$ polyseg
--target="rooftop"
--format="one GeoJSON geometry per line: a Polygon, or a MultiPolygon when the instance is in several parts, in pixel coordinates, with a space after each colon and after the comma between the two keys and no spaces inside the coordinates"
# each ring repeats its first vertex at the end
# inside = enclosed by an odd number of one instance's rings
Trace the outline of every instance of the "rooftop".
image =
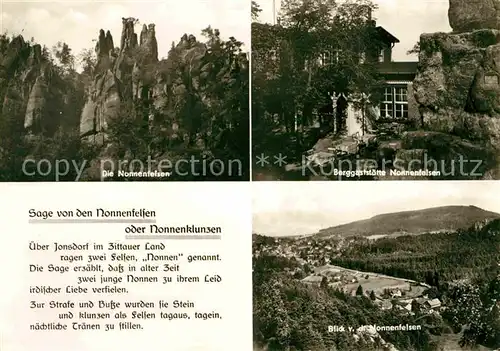
{"type": "Polygon", "coordinates": [[[391,43],[398,43],[400,42],[399,39],[398,39],[381,26],[377,26],[376,29],[381,36],[382,38],[391,43]]]}
{"type": "Polygon", "coordinates": [[[385,74],[397,73],[402,74],[416,74],[418,62],[414,61],[392,61],[390,62],[380,62],[378,68],[380,73],[385,74]]]}

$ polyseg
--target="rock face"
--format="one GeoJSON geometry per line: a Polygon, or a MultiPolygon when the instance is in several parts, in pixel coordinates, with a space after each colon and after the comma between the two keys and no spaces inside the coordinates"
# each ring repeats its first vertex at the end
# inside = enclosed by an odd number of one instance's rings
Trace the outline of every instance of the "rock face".
{"type": "Polygon", "coordinates": [[[96,47],[97,63],[94,80],[89,89],[86,103],[83,109],[80,121],[80,133],[82,137],[99,136],[96,140],[103,141],[105,137],[105,130],[110,120],[119,116],[120,112],[120,105],[123,100],[134,97],[141,98],[141,88],[143,87],[142,70],[147,63],[154,63],[158,61],[158,48],[153,24],[143,27],[139,44],[134,28],[136,22],[135,18],[122,18],[123,26],[119,51],[115,50],[111,33],[101,29],[96,47]]]}
{"type": "Polygon", "coordinates": [[[450,26],[457,32],[466,32],[481,29],[500,29],[500,0],[450,0],[448,14],[450,26]]]}
{"type": "Polygon", "coordinates": [[[37,133],[42,130],[43,118],[43,113],[46,108],[47,102],[46,98],[48,90],[48,86],[44,75],[40,75],[36,79],[35,83],[32,88],[29,96],[25,119],[24,124],[25,129],[31,130],[32,132],[37,133]]]}
{"type": "Polygon", "coordinates": [[[421,52],[419,57],[420,65],[414,82],[415,94],[418,103],[422,106],[431,108],[444,107],[458,109],[463,111],[485,113],[500,112],[500,105],[496,98],[500,89],[498,79],[500,72],[500,62],[497,57],[500,52],[500,31],[489,29],[465,33],[455,34],[438,33],[422,35],[420,39],[421,52]]]}
{"type": "MultiPolygon", "coordinates": [[[[113,38],[109,32],[100,31],[98,41],[96,45],[97,63],[92,83],[88,89],[87,100],[81,114],[80,123],[80,134],[82,138],[101,143],[106,140],[106,129],[113,118],[119,118],[124,103],[132,101],[141,105],[150,123],[163,122],[171,127],[167,128],[175,135],[178,128],[178,121],[172,119],[169,112],[183,100],[188,89],[198,89],[202,104],[207,102],[201,87],[209,77],[210,65],[206,62],[207,48],[205,44],[198,42],[193,35],[184,34],[178,44],[170,50],[168,58],[160,61],[158,57],[158,47],[154,24],[143,25],[139,38],[135,32],[135,25],[137,21],[133,18],[122,18],[123,25],[120,48],[113,48],[113,38]]],[[[226,71],[235,69],[238,63],[227,62],[219,72],[222,76],[226,71]]],[[[193,116],[197,114],[198,101],[192,105],[193,116]]],[[[193,126],[201,121],[191,120],[193,126]]],[[[246,57],[241,59],[241,63],[246,62],[246,57]]],[[[183,136],[177,136],[182,140],[183,136]]]]}
{"type": "Polygon", "coordinates": [[[154,62],[158,62],[158,46],[155,34],[155,25],[150,23],[147,27],[144,23],[140,36],[140,46],[144,48],[146,59],[146,61],[154,62]]]}
{"type": "MultiPolygon", "coordinates": [[[[464,1],[450,0],[450,21],[452,27],[461,33],[437,33],[421,35],[420,42],[419,67],[414,83],[414,93],[419,107],[422,127],[428,131],[444,133],[440,136],[441,140],[448,140],[451,144],[441,143],[441,148],[459,149],[449,151],[457,157],[461,157],[467,160],[482,160],[484,166],[489,159],[489,154],[500,155],[500,28],[496,13],[499,1],[464,1]]],[[[419,140],[419,148],[429,149],[434,146],[424,145],[423,139],[435,144],[437,133],[431,136],[412,135],[419,140]]],[[[489,166],[497,169],[490,162],[489,166]]],[[[500,158],[495,156],[498,160],[491,162],[496,163],[500,158]]]]}
{"type": "Polygon", "coordinates": [[[68,101],[72,95],[73,100],[78,99],[78,92],[73,89],[69,89],[69,83],[64,81],[54,72],[54,67],[43,57],[41,45],[32,45],[24,40],[22,36],[16,36],[6,47],[2,48],[4,55],[0,57],[0,96],[3,100],[3,110],[5,119],[13,116],[12,108],[16,104],[16,116],[17,122],[29,134],[43,134],[51,137],[59,128],[75,128],[79,119],[78,109],[68,107],[68,101]],[[23,109],[22,116],[17,116],[19,108],[23,109]]]}

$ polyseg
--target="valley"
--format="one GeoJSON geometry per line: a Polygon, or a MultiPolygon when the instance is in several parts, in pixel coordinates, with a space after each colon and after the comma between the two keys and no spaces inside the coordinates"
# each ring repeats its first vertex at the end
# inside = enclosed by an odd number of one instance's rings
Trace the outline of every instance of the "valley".
{"type": "Polygon", "coordinates": [[[286,323],[288,332],[281,342],[295,344],[294,333],[321,336],[320,349],[336,346],[338,350],[440,350],[455,351],[478,347],[482,350],[493,350],[497,345],[500,328],[483,328],[488,324],[500,326],[500,318],[493,315],[499,308],[496,302],[500,297],[498,262],[500,262],[500,221],[497,214],[472,206],[449,206],[437,208],[387,214],[329,229],[327,236],[324,229],[312,236],[289,238],[268,237],[253,234],[254,276],[254,317],[257,329],[255,338],[274,350],[286,350],[280,346],[270,347],[276,340],[265,338],[269,325],[261,308],[274,300],[273,313],[283,313],[279,323],[286,323]],[[396,325],[405,323],[422,326],[421,330],[406,332],[377,332],[375,336],[359,328],[364,325],[396,325]],[[357,330],[349,336],[327,333],[327,325],[348,325],[357,330]],[[341,226],[350,234],[353,228],[360,228],[361,236],[339,234],[341,226]],[[382,225],[372,225],[383,220],[386,235],[378,234],[382,225]],[[312,331],[304,331],[308,324],[311,319],[316,321],[312,331]],[[422,232],[424,218],[429,221],[426,225],[430,232],[422,232]],[[453,224],[450,219],[461,217],[453,224]],[[440,227],[438,218],[444,219],[440,227]],[[419,228],[413,233],[410,228],[419,228]]]}

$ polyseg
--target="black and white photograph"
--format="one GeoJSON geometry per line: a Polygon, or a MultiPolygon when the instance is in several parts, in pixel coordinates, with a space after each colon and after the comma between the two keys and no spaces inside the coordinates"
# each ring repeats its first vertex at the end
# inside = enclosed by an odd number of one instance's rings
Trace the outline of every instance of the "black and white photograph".
{"type": "Polygon", "coordinates": [[[418,182],[397,181],[393,182],[333,182],[326,186],[325,182],[253,182],[253,311],[255,351],[303,350],[320,351],[433,351],[499,350],[500,346],[500,224],[499,182],[490,181],[468,181],[418,182]]]}
{"type": "Polygon", "coordinates": [[[77,1],[42,2],[41,1],[1,1],[0,26],[0,181],[22,182],[45,181],[248,181],[250,177],[249,59],[250,43],[250,2],[245,0],[77,1]]]}
{"type": "Polygon", "coordinates": [[[500,133],[500,87],[499,82],[500,2],[496,0],[253,0],[252,5],[252,179],[257,180],[482,180],[499,179],[500,133]]]}

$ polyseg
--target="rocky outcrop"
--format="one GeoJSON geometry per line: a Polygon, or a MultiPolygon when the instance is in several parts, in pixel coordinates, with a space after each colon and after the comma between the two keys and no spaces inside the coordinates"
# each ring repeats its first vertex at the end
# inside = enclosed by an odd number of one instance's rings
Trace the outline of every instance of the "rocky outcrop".
{"type": "MultiPolygon", "coordinates": [[[[81,115],[80,124],[80,135],[85,138],[98,135],[98,140],[105,140],[105,130],[111,120],[119,116],[123,101],[143,102],[144,109],[150,122],[163,121],[172,126],[171,130],[178,129],[178,121],[172,120],[168,111],[181,102],[189,89],[196,89],[201,101],[194,102],[192,107],[195,112],[199,103],[208,103],[201,87],[210,79],[217,79],[217,77],[209,77],[210,64],[204,59],[208,53],[206,45],[198,42],[194,36],[185,34],[177,45],[172,48],[167,59],[158,61],[158,46],[154,24],[143,25],[139,38],[135,32],[136,18],[122,18],[123,27],[119,50],[113,48],[113,39],[110,32],[100,31],[98,41],[96,45],[97,65],[92,83],[88,90],[87,99],[81,115]]],[[[221,78],[228,72],[235,69],[239,62],[227,62],[219,73],[221,78]]],[[[192,119],[193,125],[200,122],[192,119]]],[[[245,57],[241,62],[247,62],[245,57]]]]}
{"type": "Polygon", "coordinates": [[[120,93],[120,84],[115,75],[109,69],[97,76],[89,94],[89,97],[83,109],[80,125],[80,132],[82,136],[86,136],[104,133],[109,121],[119,116],[119,111],[121,98],[120,93]]]}
{"type": "Polygon", "coordinates": [[[499,90],[498,77],[500,73],[500,62],[495,61],[495,55],[500,47],[500,31],[487,29],[466,33],[445,33],[423,34],[420,39],[421,52],[419,58],[419,69],[414,82],[415,96],[419,105],[433,109],[440,107],[445,107],[484,113],[500,110],[500,105],[490,98],[492,94],[496,95],[499,90]]]}
{"type": "Polygon", "coordinates": [[[41,45],[26,42],[22,36],[16,36],[9,42],[2,42],[2,53],[0,57],[0,98],[4,100],[2,108],[5,113],[3,118],[15,118],[26,134],[42,134],[46,136],[52,136],[58,129],[74,129],[79,121],[78,107],[69,105],[80,97],[79,92],[76,86],[72,86],[72,82],[63,80],[56,71],[52,63],[43,56],[41,45]],[[14,114],[12,106],[17,106],[14,114]]]}
{"type": "MultiPolygon", "coordinates": [[[[96,136],[97,135],[103,136],[104,132],[109,121],[113,118],[119,115],[120,103],[122,99],[120,85],[121,69],[125,66],[124,61],[124,55],[134,48],[137,42],[137,38],[133,30],[134,19],[123,19],[123,30],[121,40],[121,46],[119,54],[115,52],[114,42],[111,33],[108,31],[100,30],[98,39],[95,49],[97,60],[94,79],[91,85],[88,89],[87,100],[83,108],[80,123],[80,133],[82,137],[96,136]]],[[[98,139],[102,141],[103,137],[98,139]]]]}
{"type": "Polygon", "coordinates": [[[414,131],[410,132],[406,132],[403,136],[401,148],[396,155],[396,159],[401,159],[403,167],[406,162],[419,161],[413,164],[416,169],[404,169],[411,170],[425,169],[429,171],[438,171],[441,173],[438,179],[450,178],[457,179],[461,179],[482,178],[495,164],[495,155],[493,151],[479,143],[474,143],[470,141],[450,134],[431,131],[414,131]]]}
{"type": "Polygon", "coordinates": [[[47,100],[48,86],[44,75],[40,75],[36,79],[35,83],[32,88],[30,93],[26,110],[26,114],[24,124],[24,128],[35,134],[40,133],[43,129],[43,119],[44,113],[46,109],[47,100]]]}
{"type": "Polygon", "coordinates": [[[156,76],[156,82],[153,88],[153,98],[160,97],[164,91],[171,97],[171,101],[177,98],[182,99],[183,93],[187,90],[186,83],[190,84],[194,89],[198,89],[200,85],[200,81],[206,77],[206,71],[208,67],[203,61],[203,59],[207,53],[207,49],[205,45],[197,41],[193,35],[184,34],[181,38],[180,42],[171,50],[169,58],[165,64],[166,68],[160,71],[156,76]],[[183,76],[177,73],[179,72],[185,72],[183,76]]]}
{"type": "Polygon", "coordinates": [[[376,344],[381,346],[383,350],[390,351],[398,351],[398,349],[392,344],[384,340],[375,328],[374,326],[361,326],[363,327],[358,327],[353,335],[354,340],[358,341],[363,340],[369,344],[376,344]]]}
{"type": "Polygon", "coordinates": [[[95,49],[97,60],[94,81],[88,89],[87,100],[83,108],[80,120],[80,133],[82,137],[99,134],[103,133],[109,120],[119,114],[120,100],[120,86],[117,78],[113,71],[116,60],[112,35],[108,30],[105,35],[105,31],[101,29],[99,33],[99,37],[95,49]]]}
{"type": "Polygon", "coordinates": [[[122,31],[120,45],[121,52],[129,51],[137,47],[138,42],[137,39],[137,35],[135,32],[134,27],[137,22],[135,18],[122,18],[122,31]]]}
{"type": "Polygon", "coordinates": [[[461,157],[468,160],[482,160],[484,165],[488,163],[492,168],[490,154],[500,155],[500,31],[495,21],[487,16],[483,18],[481,14],[484,6],[496,7],[496,1],[450,1],[450,22],[455,30],[461,32],[422,34],[420,40],[419,68],[414,83],[414,91],[421,117],[421,127],[428,131],[442,133],[419,139],[419,148],[427,149],[436,147],[436,140],[441,138],[440,148],[444,150],[442,157],[461,157]],[[468,8],[477,2],[475,9],[468,8]],[[426,145],[424,140],[430,143],[426,145]]]}
{"type": "Polygon", "coordinates": [[[114,53],[114,45],[112,35],[108,30],[106,33],[101,29],[99,33],[99,37],[95,49],[97,59],[97,63],[95,71],[98,74],[106,71],[112,69],[115,60],[114,53]]]}
{"type": "MultiPolygon", "coordinates": [[[[238,63],[233,55],[218,49],[216,38],[211,52],[193,36],[184,35],[178,45],[174,46],[166,59],[158,60],[158,47],[154,24],[144,25],[139,36],[133,31],[137,20],[124,17],[119,49],[115,47],[115,41],[109,31],[100,29],[95,47],[96,63],[86,60],[83,72],[75,72],[64,54],[69,53],[67,44],[58,47],[58,55],[52,56],[48,50],[18,37],[0,36],[0,99],[1,103],[0,126],[2,149],[19,147],[32,155],[46,154],[50,157],[63,154],[95,161],[99,167],[99,158],[119,158],[151,156],[156,158],[189,156],[195,153],[206,159],[226,151],[226,145],[233,143],[233,130],[237,136],[242,128],[232,116],[245,115],[245,107],[232,97],[240,92],[247,93],[248,66],[246,57],[238,63]],[[136,135],[149,132],[151,140],[144,144],[122,137],[130,131],[136,135]],[[126,119],[126,124],[118,125],[112,134],[114,142],[105,142],[112,121],[126,119]],[[102,148],[80,142],[84,140],[105,144],[102,148]],[[18,139],[12,141],[6,137],[9,133],[18,139]],[[125,129],[129,124],[138,129],[125,129]]],[[[90,179],[100,178],[99,170],[90,179]]]]}
{"type": "Polygon", "coordinates": [[[500,29],[500,0],[449,0],[449,10],[448,12],[449,22],[454,31],[461,32],[467,32],[479,29],[500,29]]]}
{"type": "Polygon", "coordinates": [[[83,109],[80,124],[80,133],[83,138],[96,135],[103,136],[97,140],[104,140],[105,131],[109,122],[120,114],[120,105],[122,101],[127,100],[146,98],[150,95],[142,90],[149,90],[151,85],[150,81],[145,81],[145,71],[150,71],[151,67],[147,66],[158,62],[158,49],[154,24],[144,25],[138,42],[134,27],[137,21],[133,18],[121,18],[123,26],[119,50],[115,50],[111,33],[100,30],[98,41],[96,45],[97,65],[94,79],[88,91],[87,101],[83,109]]]}
{"type": "Polygon", "coordinates": [[[147,62],[153,62],[153,63],[158,61],[158,46],[155,33],[155,24],[149,24],[148,26],[145,23],[140,34],[140,47],[144,49],[144,60],[147,62]]]}

